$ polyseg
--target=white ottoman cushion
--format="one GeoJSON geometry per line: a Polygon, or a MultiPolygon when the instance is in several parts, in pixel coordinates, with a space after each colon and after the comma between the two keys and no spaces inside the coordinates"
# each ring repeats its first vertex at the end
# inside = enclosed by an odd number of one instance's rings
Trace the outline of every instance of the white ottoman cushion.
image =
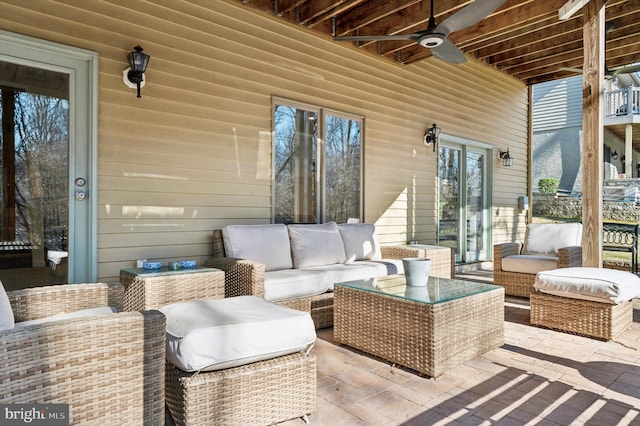
{"type": "Polygon", "coordinates": [[[544,293],[570,298],[617,304],[625,302],[631,299],[640,297],[640,278],[631,273],[619,270],[585,267],[573,267],[539,272],[535,278],[534,288],[544,293]]]}
{"type": "Polygon", "coordinates": [[[292,309],[269,302],[257,296],[241,296],[230,298],[182,302],[164,306],[159,310],[166,315],[167,359],[178,368],[186,372],[220,370],[276,357],[304,350],[315,342],[316,337],[314,324],[309,313],[292,309]]]}

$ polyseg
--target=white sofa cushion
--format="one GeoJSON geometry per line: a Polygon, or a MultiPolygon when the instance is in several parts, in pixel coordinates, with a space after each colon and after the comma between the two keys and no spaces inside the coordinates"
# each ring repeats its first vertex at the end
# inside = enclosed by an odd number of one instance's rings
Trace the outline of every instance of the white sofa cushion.
{"type": "Polygon", "coordinates": [[[346,259],[343,242],[337,225],[334,221],[322,224],[293,224],[288,226],[294,268],[302,268],[323,265],[339,264],[344,263],[346,259]]]}
{"type": "Polygon", "coordinates": [[[402,259],[374,259],[370,260],[357,261],[353,263],[359,265],[367,265],[372,267],[376,269],[376,276],[383,276],[399,274],[404,274],[404,267],[402,259]]]}
{"type": "Polygon", "coordinates": [[[270,271],[265,273],[264,291],[265,290],[264,298],[269,301],[277,301],[301,297],[311,296],[324,293],[329,289],[329,279],[328,274],[322,271],[312,271],[304,269],[287,269],[289,270],[270,271]]]}
{"type": "Polygon", "coordinates": [[[582,223],[551,223],[549,224],[528,224],[527,226],[524,245],[521,254],[533,254],[557,256],[559,248],[574,246],[581,246],[582,230],[582,223]]]}
{"type": "Polygon", "coordinates": [[[229,368],[300,351],[308,348],[315,342],[316,336],[314,324],[309,313],[292,309],[269,302],[257,296],[240,296],[221,299],[188,301],[164,306],[159,309],[166,315],[167,351],[167,359],[178,368],[186,372],[203,371],[211,371],[229,368]]]}
{"type": "Polygon", "coordinates": [[[13,329],[15,325],[13,311],[11,307],[9,299],[3,286],[0,281],[0,331],[13,329]]]}
{"type": "Polygon", "coordinates": [[[374,224],[339,224],[339,231],[343,241],[347,263],[362,260],[381,259],[381,251],[375,229],[374,224]]]}
{"type": "Polygon", "coordinates": [[[335,283],[358,280],[363,280],[386,275],[386,270],[374,266],[365,262],[354,262],[356,263],[344,264],[339,264],[316,266],[305,268],[306,270],[319,271],[325,271],[328,275],[329,285],[329,289],[333,290],[335,283]]]}
{"type": "Polygon", "coordinates": [[[293,267],[289,237],[286,225],[282,224],[267,224],[265,225],[231,225],[225,226],[222,230],[223,239],[226,257],[245,259],[265,264],[265,271],[288,269],[293,267]]]}
{"type": "Polygon", "coordinates": [[[15,327],[16,329],[29,326],[58,321],[77,318],[90,317],[108,314],[117,313],[118,309],[114,307],[105,306],[103,307],[90,308],[51,316],[42,318],[15,323],[15,327]]]}
{"type": "Polygon", "coordinates": [[[508,272],[516,272],[526,274],[535,274],[541,271],[558,269],[558,257],[535,255],[513,255],[502,258],[501,269],[508,272]]]}
{"type": "Polygon", "coordinates": [[[634,298],[640,298],[640,278],[629,272],[610,269],[587,267],[573,267],[571,268],[563,268],[538,273],[535,280],[534,288],[541,292],[564,297],[616,304],[622,303],[634,298]]]}

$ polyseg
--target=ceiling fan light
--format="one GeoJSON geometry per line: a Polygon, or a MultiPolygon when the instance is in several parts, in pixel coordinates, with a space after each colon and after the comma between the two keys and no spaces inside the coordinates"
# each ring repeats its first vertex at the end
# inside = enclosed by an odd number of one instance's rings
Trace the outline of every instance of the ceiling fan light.
{"type": "Polygon", "coordinates": [[[430,34],[428,35],[423,37],[418,40],[418,43],[424,47],[431,48],[437,47],[438,46],[442,44],[444,40],[444,35],[438,34],[430,34]]]}

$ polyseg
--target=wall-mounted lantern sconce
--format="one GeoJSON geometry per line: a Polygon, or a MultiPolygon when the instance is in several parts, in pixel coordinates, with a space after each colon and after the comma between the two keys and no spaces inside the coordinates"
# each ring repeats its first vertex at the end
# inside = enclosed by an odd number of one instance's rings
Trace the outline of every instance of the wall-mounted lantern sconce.
{"type": "Polygon", "coordinates": [[[131,88],[137,88],[137,98],[141,98],[140,91],[141,87],[144,87],[146,80],[144,72],[145,73],[150,57],[149,55],[142,53],[143,49],[139,45],[135,47],[133,52],[128,53],[127,57],[129,62],[129,67],[123,71],[123,80],[126,85],[131,88]]]}
{"type": "Polygon", "coordinates": [[[436,146],[439,140],[439,137],[441,129],[434,123],[433,123],[432,127],[429,128],[424,136],[424,144],[427,146],[433,144],[433,150],[435,153],[436,149],[436,146]]]}
{"type": "Polygon", "coordinates": [[[508,147],[506,151],[499,150],[498,157],[498,158],[502,160],[502,165],[506,167],[509,167],[513,166],[513,157],[510,155],[508,147]]]}
{"type": "Polygon", "coordinates": [[[611,154],[611,158],[614,160],[617,160],[618,159],[618,155],[617,151],[614,150],[611,154]]]}

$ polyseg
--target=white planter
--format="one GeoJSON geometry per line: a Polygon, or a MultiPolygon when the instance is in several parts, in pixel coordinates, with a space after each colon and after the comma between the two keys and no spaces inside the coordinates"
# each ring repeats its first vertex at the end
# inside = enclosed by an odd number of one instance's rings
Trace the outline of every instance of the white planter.
{"type": "Polygon", "coordinates": [[[403,258],[403,264],[407,286],[415,286],[417,287],[426,286],[429,276],[431,265],[431,260],[422,258],[403,258]]]}

